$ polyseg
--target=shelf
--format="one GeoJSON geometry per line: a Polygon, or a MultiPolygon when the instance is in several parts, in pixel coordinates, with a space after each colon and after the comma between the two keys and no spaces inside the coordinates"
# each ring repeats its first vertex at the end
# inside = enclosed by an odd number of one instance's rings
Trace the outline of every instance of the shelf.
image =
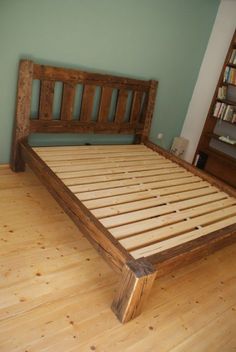
{"type": "Polygon", "coordinates": [[[208,135],[209,137],[214,139],[231,147],[236,148],[236,144],[231,144],[219,139],[220,136],[216,134],[212,133],[208,133],[208,135]]]}
{"type": "Polygon", "coordinates": [[[223,99],[217,98],[217,101],[230,105],[236,106],[236,101],[229,100],[227,99],[223,99]]]}
{"type": "Polygon", "coordinates": [[[233,126],[236,126],[236,123],[232,123],[232,122],[221,119],[214,116],[211,116],[211,118],[216,119],[214,120],[220,121],[224,123],[227,123],[233,126]]]}
{"type": "Polygon", "coordinates": [[[227,66],[234,68],[236,68],[236,64],[230,63],[228,63],[227,66]]]}
{"type": "Polygon", "coordinates": [[[225,82],[223,82],[222,85],[227,86],[232,86],[236,87],[236,84],[225,82]]]}

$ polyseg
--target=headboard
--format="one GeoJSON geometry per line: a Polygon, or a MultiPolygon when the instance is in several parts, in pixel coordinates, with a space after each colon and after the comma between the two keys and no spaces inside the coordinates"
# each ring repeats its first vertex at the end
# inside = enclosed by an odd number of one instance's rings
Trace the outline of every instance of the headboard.
{"type": "Polygon", "coordinates": [[[134,134],[136,143],[142,142],[146,140],[149,134],[156,96],[157,85],[157,81],[153,80],[148,81],[97,73],[86,72],[73,69],[41,65],[29,60],[21,60],[19,66],[18,82],[15,125],[12,150],[12,164],[17,164],[17,155],[20,151],[19,145],[21,141],[26,139],[32,133],[75,133],[134,134]],[[60,105],[60,113],[57,119],[53,118],[54,91],[56,82],[61,82],[63,86],[60,105]],[[40,84],[38,100],[38,108],[37,116],[31,117],[32,89],[34,80],[38,80],[40,84]],[[76,90],[77,84],[82,86],[80,109],[79,115],[75,117],[73,114],[76,90]],[[92,118],[94,108],[95,94],[99,93],[97,101],[98,106],[96,116],[92,118]],[[108,118],[111,107],[112,101],[115,106],[112,119],[108,118]]]}

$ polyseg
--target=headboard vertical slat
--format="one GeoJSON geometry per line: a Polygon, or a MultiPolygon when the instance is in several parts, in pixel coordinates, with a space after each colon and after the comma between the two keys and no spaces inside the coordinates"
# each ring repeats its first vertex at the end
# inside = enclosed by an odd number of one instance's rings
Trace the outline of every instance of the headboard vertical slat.
{"type": "Polygon", "coordinates": [[[153,113],[154,111],[156,94],[157,90],[157,81],[153,80],[151,80],[150,83],[150,87],[147,98],[146,103],[144,115],[144,126],[141,138],[141,142],[143,142],[147,140],[150,131],[153,113]]]}
{"type": "Polygon", "coordinates": [[[62,120],[71,120],[72,118],[74,108],[75,96],[75,89],[76,85],[71,83],[64,83],[63,88],[62,102],[60,118],[62,120]]]}
{"type": "Polygon", "coordinates": [[[53,112],[53,102],[55,85],[55,81],[46,80],[42,80],[44,81],[41,81],[40,93],[39,112],[39,119],[49,120],[52,118],[53,112]]]}
{"type": "Polygon", "coordinates": [[[98,122],[107,122],[108,120],[111,103],[112,94],[113,90],[111,87],[102,87],[102,90],[100,104],[98,118],[98,122]]]}
{"type": "Polygon", "coordinates": [[[93,110],[94,98],[95,94],[96,86],[90,85],[85,85],[82,98],[82,104],[80,116],[80,121],[88,122],[91,121],[92,114],[93,110]]]}
{"type": "Polygon", "coordinates": [[[17,93],[16,105],[15,126],[13,136],[11,156],[11,166],[12,170],[17,171],[24,171],[25,165],[23,160],[21,156],[20,147],[20,142],[27,138],[29,134],[30,130],[30,122],[31,100],[32,91],[33,75],[33,62],[28,60],[21,60],[19,66],[17,93]]]}
{"type": "Polygon", "coordinates": [[[133,95],[132,105],[131,110],[130,118],[130,122],[134,123],[138,121],[140,116],[141,110],[141,106],[143,94],[143,92],[139,91],[135,91],[133,95]]]}
{"type": "Polygon", "coordinates": [[[123,122],[124,120],[126,110],[128,95],[128,91],[124,89],[120,89],[118,95],[116,110],[115,117],[115,122],[123,122]]]}

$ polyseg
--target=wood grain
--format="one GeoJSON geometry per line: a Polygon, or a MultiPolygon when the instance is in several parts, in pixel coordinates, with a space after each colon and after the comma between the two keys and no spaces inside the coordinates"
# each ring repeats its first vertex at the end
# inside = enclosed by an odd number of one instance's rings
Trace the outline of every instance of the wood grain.
{"type": "Polygon", "coordinates": [[[77,87],[73,84],[65,83],[64,82],[63,87],[62,103],[61,110],[60,119],[63,120],[71,120],[73,116],[74,105],[75,97],[75,87],[77,87]]]}
{"type": "Polygon", "coordinates": [[[122,323],[128,322],[139,315],[149,295],[154,281],[156,276],[156,271],[148,261],[144,259],[140,259],[139,261],[135,261],[127,262],[124,267],[122,273],[122,278],[117,292],[112,303],[112,309],[118,318],[122,323]]]}
{"type": "Polygon", "coordinates": [[[53,113],[53,101],[54,95],[55,81],[44,80],[41,82],[40,91],[39,111],[39,120],[48,120],[52,119],[53,113]]]}
{"type": "Polygon", "coordinates": [[[26,60],[21,60],[19,64],[18,81],[17,87],[16,110],[15,121],[14,126],[12,146],[11,155],[11,162],[10,162],[12,170],[16,171],[24,171],[25,165],[20,152],[20,142],[28,137],[30,130],[30,118],[31,96],[32,92],[33,70],[33,65],[32,61],[26,60]]]}

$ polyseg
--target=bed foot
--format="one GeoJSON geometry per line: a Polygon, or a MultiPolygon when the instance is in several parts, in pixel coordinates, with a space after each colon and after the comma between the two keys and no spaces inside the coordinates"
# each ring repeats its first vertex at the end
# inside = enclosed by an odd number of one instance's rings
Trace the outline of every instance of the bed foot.
{"type": "Polygon", "coordinates": [[[119,320],[123,323],[127,322],[138,316],[141,312],[143,305],[148,297],[149,294],[156,276],[156,271],[150,262],[143,258],[128,262],[124,265],[122,273],[122,278],[117,292],[113,300],[111,308],[116,315],[119,320]]]}
{"type": "Polygon", "coordinates": [[[23,159],[20,154],[20,152],[19,150],[14,153],[16,154],[15,156],[13,152],[13,156],[10,164],[10,166],[12,170],[12,171],[17,172],[21,172],[25,171],[25,163],[23,159]]]}

